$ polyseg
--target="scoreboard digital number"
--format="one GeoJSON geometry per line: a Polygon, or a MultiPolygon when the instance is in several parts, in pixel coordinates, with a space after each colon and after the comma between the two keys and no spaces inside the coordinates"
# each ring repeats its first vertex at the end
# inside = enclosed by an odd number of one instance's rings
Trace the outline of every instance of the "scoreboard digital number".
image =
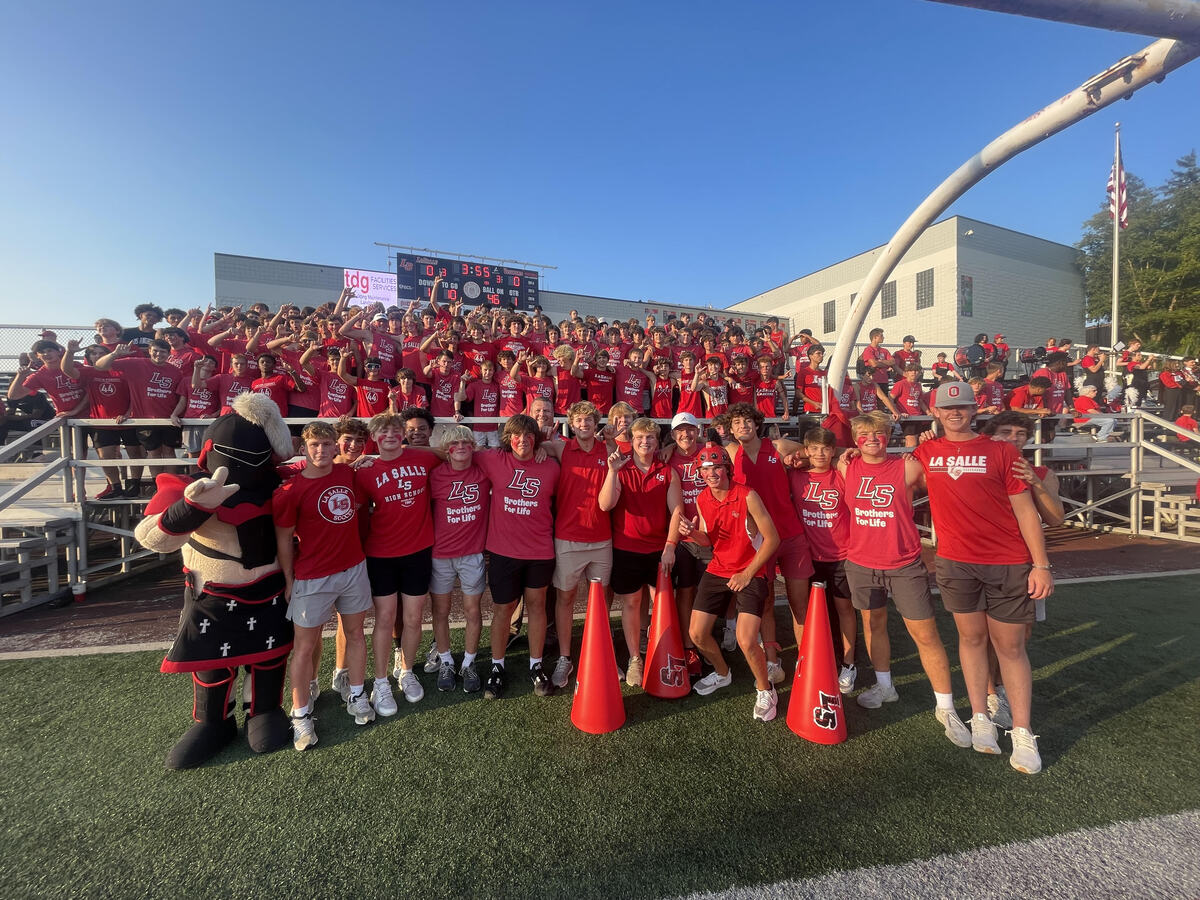
{"type": "Polygon", "coordinates": [[[531,312],[538,304],[538,272],[460,260],[452,260],[402,254],[397,254],[397,301],[428,302],[433,281],[439,275],[443,278],[438,301],[446,303],[462,300],[466,305],[516,309],[531,312]]]}

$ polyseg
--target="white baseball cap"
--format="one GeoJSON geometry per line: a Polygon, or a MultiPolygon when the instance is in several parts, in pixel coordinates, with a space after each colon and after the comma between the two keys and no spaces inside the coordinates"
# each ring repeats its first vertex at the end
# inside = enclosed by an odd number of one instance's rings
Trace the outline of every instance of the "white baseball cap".
{"type": "Polygon", "coordinates": [[[680,412],[675,415],[672,420],[671,425],[672,430],[684,425],[688,425],[699,428],[699,424],[695,417],[691,414],[686,412],[680,412]]]}

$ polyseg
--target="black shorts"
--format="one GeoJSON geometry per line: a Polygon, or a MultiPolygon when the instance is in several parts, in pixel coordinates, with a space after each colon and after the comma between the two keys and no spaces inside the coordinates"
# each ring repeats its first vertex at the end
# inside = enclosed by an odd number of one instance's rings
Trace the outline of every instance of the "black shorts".
{"type": "Polygon", "coordinates": [[[138,441],[147,452],[152,452],[165,446],[171,449],[179,449],[182,445],[182,428],[175,426],[150,426],[136,429],[138,441]]]}
{"type": "MultiPolygon", "coordinates": [[[[615,594],[632,594],[637,592],[644,586],[656,586],[661,558],[661,552],[641,553],[614,548],[612,570],[610,585],[615,594]]],[[[677,559],[681,551],[677,548],[677,559]]]]}
{"type": "Polygon", "coordinates": [[[533,560],[517,559],[493,553],[489,556],[488,573],[488,584],[492,597],[492,605],[504,605],[514,603],[522,599],[525,590],[546,588],[550,585],[555,567],[554,558],[533,560]]]}
{"type": "Polygon", "coordinates": [[[141,447],[137,432],[134,428],[126,427],[94,427],[89,429],[93,445],[96,449],[114,446],[123,445],[127,447],[141,447]]]}
{"type": "Polygon", "coordinates": [[[731,599],[735,601],[737,614],[749,614],[761,618],[765,608],[769,591],[769,586],[766,577],[753,577],[742,591],[734,592],[728,586],[726,577],[717,576],[706,571],[701,577],[696,597],[693,604],[693,610],[720,616],[724,615],[731,599]]]}
{"type": "Polygon", "coordinates": [[[835,596],[849,599],[851,595],[849,583],[846,577],[845,560],[823,561],[813,560],[814,574],[810,579],[810,585],[815,582],[824,582],[828,596],[835,596]]]}
{"type": "MultiPolygon", "coordinates": [[[[289,404],[287,414],[287,418],[304,418],[310,420],[317,418],[318,410],[310,408],[289,404]]],[[[300,437],[303,429],[306,423],[299,424],[288,424],[289,433],[294,437],[300,437]]]]}
{"type": "Polygon", "coordinates": [[[681,542],[676,548],[675,563],[672,569],[672,582],[674,588],[695,588],[699,583],[700,579],[706,568],[706,564],[700,560],[690,547],[681,542]]]}
{"type": "Polygon", "coordinates": [[[413,596],[422,596],[428,593],[432,572],[433,547],[431,546],[414,553],[398,557],[366,557],[367,570],[372,596],[383,597],[398,593],[413,596]]]}
{"type": "Polygon", "coordinates": [[[918,436],[932,428],[932,423],[924,421],[913,421],[905,420],[900,423],[902,433],[906,436],[918,436]]]}

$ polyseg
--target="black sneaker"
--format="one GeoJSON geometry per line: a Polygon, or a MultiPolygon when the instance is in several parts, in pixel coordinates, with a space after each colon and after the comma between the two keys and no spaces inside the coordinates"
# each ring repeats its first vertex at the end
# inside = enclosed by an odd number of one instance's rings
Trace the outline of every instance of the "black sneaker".
{"type": "Polygon", "coordinates": [[[484,695],[485,699],[498,699],[502,697],[506,688],[505,669],[503,665],[493,664],[485,686],[484,695]]]}
{"type": "Polygon", "coordinates": [[[530,674],[535,694],[539,696],[550,696],[553,692],[553,686],[549,678],[545,672],[542,663],[539,662],[531,667],[530,674]]]}

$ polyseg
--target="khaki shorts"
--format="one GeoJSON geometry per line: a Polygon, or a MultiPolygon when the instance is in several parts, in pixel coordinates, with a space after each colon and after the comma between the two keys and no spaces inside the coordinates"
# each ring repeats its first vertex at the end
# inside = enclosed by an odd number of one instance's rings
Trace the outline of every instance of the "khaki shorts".
{"type": "Polygon", "coordinates": [[[294,580],[286,617],[298,626],[309,628],[320,627],[327,623],[335,609],[341,615],[351,615],[364,612],[372,608],[371,590],[365,560],[352,567],[325,577],[294,580]]]}
{"type": "Polygon", "coordinates": [[[564,540],[556,538],[554,542],[556,566],[552,582],[553,587],[560,590],[570,590],[577,587],[581,580],[599,579],[605,586],[609,583],[612,570],[612,541],[606,541],[589,543],[564,540]]]}
{"type": "Polygon", "coordinates": [[[847,560],[845,564],[845,575],[850,587],[852,606],[858,610],[872,610],[884,608],[889,592],[902,618],[917,621],[933,618],[934,609],[927,571],[922,561],[919,559],[902,567],[884,570],[866,568],[847,560]]]}
{"type": "Polygon", "coordinates": [[[1031,564],[971,564],[936,557],[935,562],[935,574],[945,608],[952,613],[986,612],[989,617],[1000,622],[1022,624],[1035,621],[1036,603],[1028,594],[1028,579],[1031,564]]]}

